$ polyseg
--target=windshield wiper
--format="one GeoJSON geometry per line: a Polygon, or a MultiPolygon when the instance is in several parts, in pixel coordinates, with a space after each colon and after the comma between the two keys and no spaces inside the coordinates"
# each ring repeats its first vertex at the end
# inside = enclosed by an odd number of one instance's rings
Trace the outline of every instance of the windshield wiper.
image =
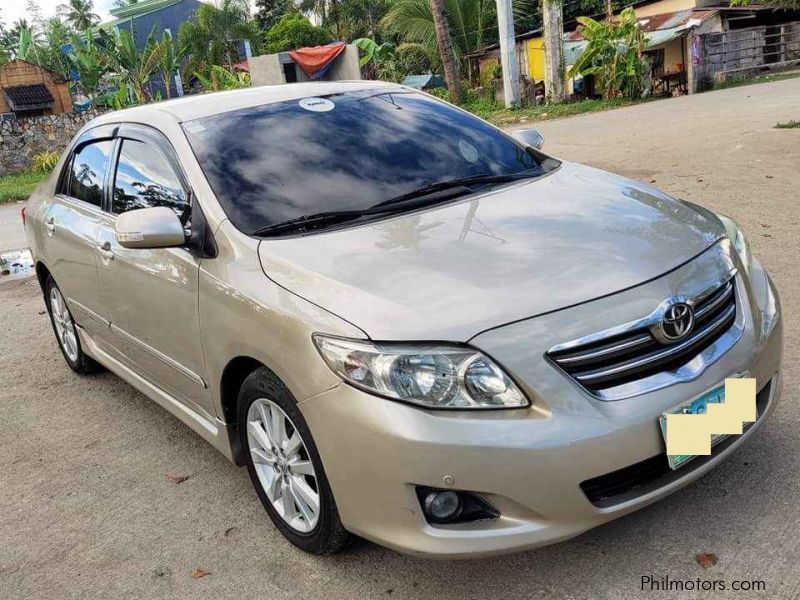
{"type": "Polygon", "coordinates": [[[541,175],[542,170],[538,168],[503,175],[487,174],[460,178],[434,183],[376,204],[365,209],[328,211],[308,215],[263,227],[253,232],[253,236],[269,236],[287,232],[306,231],[324,226],[355,220],[367,216],[393,213],[450,199],[474,191],[470,186],[498,183],[505,183],[541,175]]]}
{"type": "Polygon", "coordinates": [[[455,197],[474,191],[464,186],[456,186],[449,189],[432,190],[419,194],[415,194],[374,205],[366,209],[327,211],[308,215],[263,227],[255,231],[252,235],[257,236],[275,235],[288,232],[305,231],[321,227],[355,220],[366,216],[395,213],[455,197]]]}
{"type": "Polygon", "coordinates": [[[443,191],[453,188],[475,185],[512,182],[522,179],[540,176],[543,171],[539,168],[535,168],[514,173],[504,174],[488,174],[458,178],[434,183],[376,204],[372,208],[389,206],[430,195],[436,192],[443,191]]]}

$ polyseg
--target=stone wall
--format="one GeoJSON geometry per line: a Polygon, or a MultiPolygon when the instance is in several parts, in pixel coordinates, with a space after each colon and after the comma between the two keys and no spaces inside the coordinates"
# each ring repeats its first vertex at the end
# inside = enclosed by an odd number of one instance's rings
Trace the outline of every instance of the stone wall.
{"type": "Polygon", "coordinates": [[[66,113],[16,119],[0,123],[0,176],[6,175],[22,171],[30,167],[32,158],[36,154],[46,151],[61,152],[80,128],[91,119],[98,116],[99,112],[90,111],[81,114],[66,113]]]}

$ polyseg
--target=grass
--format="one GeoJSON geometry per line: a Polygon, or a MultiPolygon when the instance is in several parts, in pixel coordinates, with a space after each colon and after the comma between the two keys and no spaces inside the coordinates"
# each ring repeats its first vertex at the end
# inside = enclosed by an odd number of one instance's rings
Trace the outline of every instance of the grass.
{"type": "Polygon", "coordinates": [[[791,120],[787,122],[780,122],[775,125],[774,128],[779,129],[796,129],[794,128],[800,129],[800,121],[791,120]]]}
{"type": "Polygon", "coordinates": [[[781,81],[800,77],[800,71],[792,71],[788,72],[762,75],[751,77],[730,77],[723,81],[715,83],[712,88],[706,91],[713,91],[763,83],[781,81]]]}
{"type": "Polygon", "coordinates": [[[38,184],[49,177],[49,173],[40,171],[29,170],[16,174],[0,177],[0,203],[10,202],[27,199],[38,184]]]}
{"type": "Polygon", "coordinates": [[[489,121],[498,126],[504,126],[559,118],[613,109],[649,101],[650,99],[637,100],[623,99],[601,100],[595,99],[576,102],[526,107],[515,109],[508,109],[494,105],[486,101],[462,104],[463,108],[489,121]]]}

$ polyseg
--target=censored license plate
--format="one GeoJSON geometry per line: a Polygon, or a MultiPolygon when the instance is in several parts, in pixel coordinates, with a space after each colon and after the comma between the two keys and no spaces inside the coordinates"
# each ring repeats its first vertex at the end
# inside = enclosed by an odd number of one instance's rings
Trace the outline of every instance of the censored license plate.
{"type": "MultiPolygon", "coordinates": [[[[667,414],[702,414],[706,413],[708,404],[719,403],[723,402],[725,397],[725,387],[724,383],[690,401],[664,412],[659,418],[660,429],[666,444],[667,414]]],[[[670,468],[674,470],[680,468],[698,456],[696,455],[667,455],[670,468]]],[[[713,434],[711,440],[712,447],[717,443],[728,437],[731,434],[713,434]]]]}

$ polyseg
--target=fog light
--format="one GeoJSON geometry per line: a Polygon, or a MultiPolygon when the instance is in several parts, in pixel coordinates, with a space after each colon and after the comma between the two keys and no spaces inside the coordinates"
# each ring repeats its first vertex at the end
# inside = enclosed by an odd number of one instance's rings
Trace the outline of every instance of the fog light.
{"type": "Polygon", "coordinates": [[[426,513],[435,520],[439,522],[445,522],[453,520],[460,514],[462,507],[461,500],[458,493],[448,490],[443,491],[432,491],[427,494],[424,501],[424,508],[426,513]]]}

